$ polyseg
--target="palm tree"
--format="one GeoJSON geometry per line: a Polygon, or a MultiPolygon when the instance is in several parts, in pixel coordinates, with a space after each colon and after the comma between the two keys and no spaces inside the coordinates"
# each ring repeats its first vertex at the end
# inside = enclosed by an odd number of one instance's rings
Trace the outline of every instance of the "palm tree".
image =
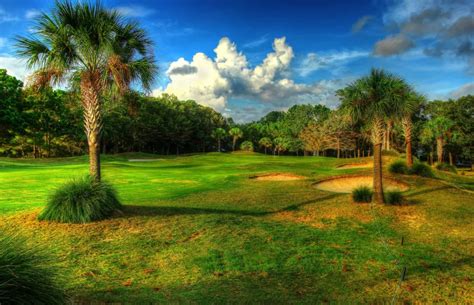
{"type": "Polygon", "coordinates": [[[382,172],[382,159],[381,154],[384,129],[384,123],[386,119],[397,115],[400,111],[401,102],[405,99],[410,89],[408,85],[401,79],[382,70],[372,69],[369,75],[354,82],[345,88],[337,91],[337,93],[342,102],[341,108],[348,112],[354,119],[354,121],[361,120],[370,125],[371,131],[371,139],[374,146],[374,189],[375,201],[378,203],[384,203],[382,172]]]}
{"type": "Polygon", "coordinates": [[[264,137],[259,140],[259,145],[263,147],[264,147],[265,154],[267,154],[267,149],[271,148],[273,145],[272,141],[271,139],[267,137],[264,137]]]}
{"type": "Polygon", "coordinates": [[[406,153],[407,165],[411,167],[413,165],[412,144],[412,131],[413,125],[412,118],[414,114],[418,111],[425,100],[423,96],[418,94],[415,92],[410,92],[409,96],[404,100],[402,102],[401,113],[401,119],[402,131],[405,139],[406,147],[406,153]]]}
{"type": "Polygon", "coordinates": [[[243,133],[241,129],[237,127],[236,127],[229,129],[229,135],[232,136],[233,143],[232,147],[233,151],[235,151],[235,147],[238,139],[243,137],[243,133]]]}
{"type": "Polygon", "coordinates": [[[217,139],[218,145],[218,152],[221,152],[221,140],[226,136],[227,132],[222,128],[215,128],[217,129],[213,130],[212,135],[213,138],[217,139]]]}
{"type": "Polygon", "coordinates": [[[104,7],[99,2],[92,4],[86,1],[74,3],[67,0],[62,2],[58,1],[50,14],[43,13],[38,17],[31,37],[17,37],[17,46],[19,55],[27,59],[28,66],[35,71],[32,76],[32,82],[35,87],[40,87],[67,82],[78,87],[80,91],[83,109],[84,125],[89,147],[90,175],[99,181],[101,177],[100,164],[100,141],[102,126],[102,97],[104,93],[113,90],[123,95],[129,88],[131,83],[137,81],[141,83],[145,89],[149,89],[157,69],[152,51],[152,42],[147,36],[144,30],[139,27],[137,23],[126,20],[115,10],[111,10],[104,7]]]}
{"type": "Polygon", "coordinates": [[[444,151],[445,139],[449,137],[451,130],[453,126],[453,122],[449,119],[443,116],[438,116],[433,118],[426,123],[423,131],[424,137],[434,139],[436,140],[436,144],[437,162],[442,164],[443,160],[443,155],[444,151]]]}

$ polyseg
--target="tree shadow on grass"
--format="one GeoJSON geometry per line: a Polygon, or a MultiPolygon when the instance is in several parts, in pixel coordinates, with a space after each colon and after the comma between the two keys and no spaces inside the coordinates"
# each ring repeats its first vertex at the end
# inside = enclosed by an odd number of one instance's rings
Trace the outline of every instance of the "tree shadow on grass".
{"type": "Polygon", "coordinates": [[[451,186],[445,185],[437,187],[424,189],[419,191],[409,193],[406,197],[410,198],[415,196],[422,195],[438,191],[448,189],[453,187],[451,186]]]}
{"type": "Polygon", "coordinates": [[[124,205],[124,214],[116,216],[119,217],[148,216],[166,216],[189,215],[214,214],[222,214],[244,216],[265,216],[282,212],[291,211],[295,211],[309,204],[329,200],[342,195],[340,194],[332,194],[321,197],[318,197],[288,206],[280,209],[267,211],[260,211],[227,209],[207,208],[184,207],[172,206],[144,206],[124,205]]]}

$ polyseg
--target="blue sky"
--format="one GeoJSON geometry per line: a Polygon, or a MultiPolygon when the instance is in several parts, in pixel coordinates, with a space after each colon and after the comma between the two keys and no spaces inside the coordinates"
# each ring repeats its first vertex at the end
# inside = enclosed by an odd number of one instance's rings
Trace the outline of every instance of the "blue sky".
{"type": "MultiPolygon", "coordinates": [[[[202,104],[210,106],[240,121],[254,120],[271,110],[284,109],[298,103],[322,103],[334,108],[338,102],[334,95],[334,91],[368,72],[371,67],[383,68],[404,78],[428,98],[448,98],[474,92],[474,5],[469,0],[366,1],[216,1],[180,0],[170,1],[135,1],[103,0],[105,6],[117,9],[130,18],[138,20],[146,29],[155,43],[155,53],[161,69],[154,91],[155,96],[165,92],[172,93],[183,99],[194,99],[202,104]]],[[[15,35],[27,35],[37,12],[49,10],[55,1],[1,0],[0,5],[0,67],[23,79],[28,73],[17,59],[11,41],[15,35]]]]}

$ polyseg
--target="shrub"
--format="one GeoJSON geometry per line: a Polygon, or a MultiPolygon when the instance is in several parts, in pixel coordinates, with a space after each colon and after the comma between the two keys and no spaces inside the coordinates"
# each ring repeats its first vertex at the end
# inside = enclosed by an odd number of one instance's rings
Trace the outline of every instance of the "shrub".
{"type": "Polygon", "coordinates": [[[442,171],[450,172],[455,173],[457,173],[457,171],[456,167],[446,163],[437,163],[436,165],[436,169],[442,171]]]}
{"type": "Polygon", "coordinates": [[[56,282],[58,278],[55,271],[51,266],[51,262],[41,249],[31,248],[26,247],[26,239],[17,236],[13,236],[10,232],[0,231],[0,304],[65,304],[67,300],[65,294],[58,283],[56,282]]]}
{"type": "Polygon", "coordinates": [[[390,164],[389,169],[389,170],[391,173],[402,174],[407,174],[409,171],[408,166],[407,166],[405,161],[401,160],[397,160],[390,164]]]}
{"type": "Polygon", "coordinates": [[[245,141],[240,145],[240,149],[244,151],[254,152],[252,151],[254,151],[254,147],[252,142],[250,141],[245,141]]]}
{"type": "Polygon", "coordinates": [[[400,155],[401,154],[394,150],[383,150],[382,153],[383,156],[388,156],[399,157],[400,155]]]}
{"type": "Polygon", "coordinates": [[[400,204],[403,202],[404,198],[401,192],[399,191],[389,191],[384,193],[385,198],[385,202],[388,204],[400,204]]]}
{"type": "Polygon", "coordinates": [[[65,184],[55,191],[49,200],[46,207],[39,216],[39,220],[46,220],[67,223],[84,223],[101,220],[111,216],[113,212],[120,209],[121,205],[117,197],[115,190],[108,184],[104,182],[98,182],[87,175],[85,178],[73,180],[65,184]]]}
{"type": "Polygon", "coordinates": [[[409,172],[410,174],[419,175],[419,176],[433,178],[434,176],[433,172],[430,166],[424,163],[419,162],[415,162],[417,163],[414,163],[409,172]]]}
{"type": "Polygon", "coordinates": [[[372,197],[373,193],[371,189],[369,187],[365,186],[360,186],[352,190],[352,198],[354,202],[367,203],[372,201],[372,197]]]}

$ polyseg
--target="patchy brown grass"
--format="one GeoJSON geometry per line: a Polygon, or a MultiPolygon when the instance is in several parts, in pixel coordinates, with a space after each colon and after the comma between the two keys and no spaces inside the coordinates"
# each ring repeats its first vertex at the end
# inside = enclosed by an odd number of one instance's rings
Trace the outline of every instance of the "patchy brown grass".
{"type": "Polygon", "coordinates": [[[259,181],[286,181],[301,180],[306,178],[306,177],[294,174],[288,173],[273,173],[269,174],[266,174],[257,176],[253,176],[250,178],[259,181]]]}

